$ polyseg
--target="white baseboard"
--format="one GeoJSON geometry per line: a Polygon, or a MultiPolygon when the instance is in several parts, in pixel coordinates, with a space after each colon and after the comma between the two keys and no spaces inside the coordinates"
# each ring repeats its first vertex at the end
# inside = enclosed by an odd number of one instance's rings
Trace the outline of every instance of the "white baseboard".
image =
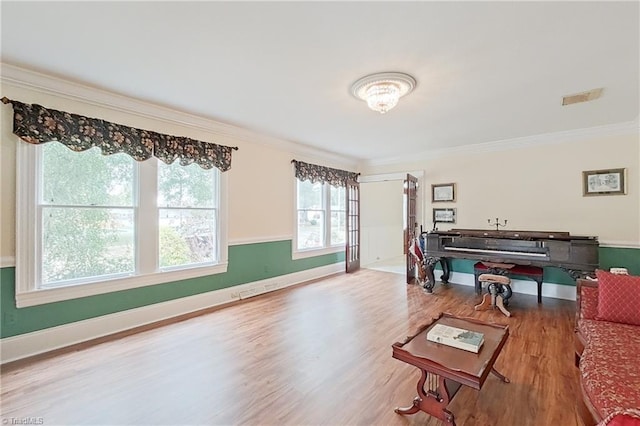
{"type": "Polygon", "coordinates": [[[0,340],[0,363],[2,364],[69,346],[163,320],[254,296],[344,271],[344,262],[333,264],[227,288],[141,307],[33,332],[6,338],[0,340]]]}
{"type": "MultiPolygon", "coordinates": [[[[542,287],[542,296],[546,297],[576,301],[576,287],[574,286],[543,282],[542,287]]],[[[526,280],[512,279],[511,286],[513,292],[518,294],[537,295],[537,283],[532,280],[526,280]]],[[[475,278],[474,274],[468,273],[451,272],[449,283],[470,286],[475,286],[475,278]]],[[[441,276],[441,270],[434,271],[436,279],[439,281],[441,276]]]]}

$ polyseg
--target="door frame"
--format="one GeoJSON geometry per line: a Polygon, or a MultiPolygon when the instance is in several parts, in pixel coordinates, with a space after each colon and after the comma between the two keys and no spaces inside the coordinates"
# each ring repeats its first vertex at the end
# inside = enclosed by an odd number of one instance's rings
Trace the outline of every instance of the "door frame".
{"type": "MultiPolygon", "coordinates": [[[[404,182],[408,173],[418,179],[417,198],[417,214],[416,218],[418,222],[423,224],[427,223],[431,223],[430,219],[425,222],[425,218],[429,217],[425,215],[426,208],[425,205],[425,187],[424,180],[425,174],[424,170],[414,170],[406,172],[401,172],[365,175],[360,175],[357,181],[361,184],[365,183],[389,181],[397,181],[404,182]]],[[[398,231],[403,233],[398,238],[402,238],[403,244],[406,239],[403,228],[398,231]]],[[[406,253],[408,247],[404,247],[403,253],[406,253]]]]}
{"type": "Polygon", "coordinates": [[[360,233],[361,235],[360,212],[360,184],[356,181],[347,180],[345,187],[346,217],[346,241],[345,264],[345,271],[349,274],[360,269],[361,246],[360,233]]]}

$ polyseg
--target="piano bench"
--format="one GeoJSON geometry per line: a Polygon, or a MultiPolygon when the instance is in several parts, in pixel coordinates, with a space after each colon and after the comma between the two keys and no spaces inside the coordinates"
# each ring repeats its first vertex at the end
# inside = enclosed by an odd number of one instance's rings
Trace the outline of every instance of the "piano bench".
{"type": "Polygon", "coordinates": [[[543,268],[532,266],[516,265],[511,268],[506,269],[500,268],[493,268],[486,265],[482,262],[476,262],[474,266],[475,286],[476,294],[481,294],[482,288],[479,280],[479,276],[484,273],[498,273],[501,275],[509,276],[513,275],[525,277],[536,281],[537,285],[537,289],[538,303],[542,303],[542,298],[541,294],[542,290],[543,274],[543,268]]]}

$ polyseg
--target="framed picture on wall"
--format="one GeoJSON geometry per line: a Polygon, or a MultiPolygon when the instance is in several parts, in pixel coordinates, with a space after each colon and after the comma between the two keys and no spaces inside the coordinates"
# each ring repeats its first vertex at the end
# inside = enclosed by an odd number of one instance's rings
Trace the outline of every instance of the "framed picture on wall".
{"type": "Polygon", "coordinates": [[[455,183],[448,183],[444,184],[432,184],[432,202],[451,202],[455,201],[455,183]]]}
{"type": "Polygon", "coordinates": [[[626,193],[625,184],[625,177],[626,169],[621,168],[618,169],[583,171],[583,196],[606,195],[623,195],[626,193]]]}
{"type": "Polygon", "coordinates": [[[456,208],[433,208],[433,223],[456,223],[456,208]]]}

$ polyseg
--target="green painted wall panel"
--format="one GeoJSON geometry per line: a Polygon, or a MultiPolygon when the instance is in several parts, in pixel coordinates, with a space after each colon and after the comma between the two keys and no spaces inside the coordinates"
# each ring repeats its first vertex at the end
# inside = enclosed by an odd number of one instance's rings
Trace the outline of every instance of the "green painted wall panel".
{"type": "Polygon", "coordinates": [[[618,248],[608,247],[604,248],[600,247],[600,264],[601,268],[607,270],[612,267],[623,267],[628,269],[629,274],[634,275],[640,275],[640,249],[618,248]]]}
{"type": "Polygon", "coordinates": [[[228,268],[226,273],[149,286],[41,305],[17,309],[15,305],[15,268],[0,268],[0,308],[2,312],[0,324],[0,337],[4,338],[44,329],[135,308],[230,287],[237,285],[345,261],[344,253],[337,253],[296,260],[291,259],[291,240],[230,246],[228,268]]]}
{"type": "MultiPolygon", "coordinates": [[[[15,268],[0,268],[0,336],[4,338],[135,308],[225,288],[344,261],[344,252],[296,260],[291,260],[291,241],[281,241],[233,246],[229,246],[229,265],[227,273],[191,279],[59,302],[18,309],[15,305],[15,268]]],[[[600,264],[602,269],[613,267],[626,267],[632,275],[640,275],[640,249],[600,247],[600,264]]],[[[576,285],[564,270],[556,268],[545,268],[544,277],[545,282],[567,285],[576,285]]],[[[473,261],[453,259],[452,264],[454,272],[473,273],[473,261]]]]}

